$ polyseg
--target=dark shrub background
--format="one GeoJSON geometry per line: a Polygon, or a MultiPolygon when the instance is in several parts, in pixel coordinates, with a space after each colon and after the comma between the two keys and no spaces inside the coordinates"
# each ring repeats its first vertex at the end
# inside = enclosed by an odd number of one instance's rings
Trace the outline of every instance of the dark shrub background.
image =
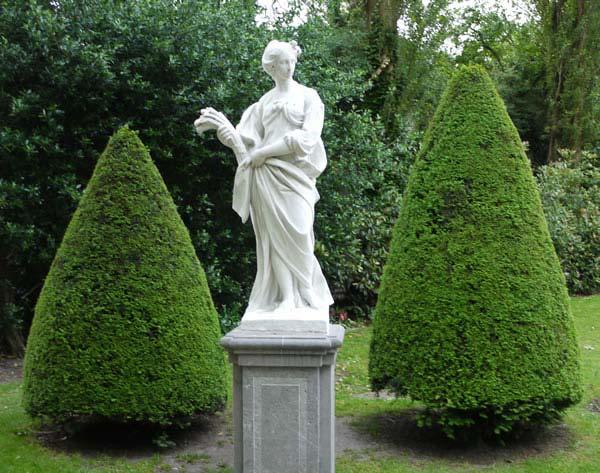
{"type": "Polygon", "coordinates": [[[365,43],[359,32],[329,26],[317,15],[296,29],[283,24],[256,26],[254,10],[235,0],[219,6],[212,2],[203,2],[158,0],[153,2],[63,1],[52,6],[14,0],[3,3],[0,30],[0,200],[0,350],[21,351],[34,306],[50,264],[96,162],[110,135],[124,123],[139,131],[161,173],[185,223],[204,268],[225,330],[234,325],[243,310],[254,276],[254,241],[251,225],[242,225],[230,205],[236,159],[210,134],[198,138],[191,125],[203,106],[214,106],[236,123],[244,110],[272,86],[260,66],[261,51],[271,38],[296,39],[304,50],[297,68],[297,81],[318,89],[326,107],[326,125],[323,133],[330,164],[318,183],[322,201],[317,205],[316,250],[338,304],[357,316],[368,316],[373,305],[391,228],[397,215],[400,194],[418,136],[403,136],[387,142],[379,119],[364,110],[363,101],[368,82],[366,55],[358,53],[365,43]]]}

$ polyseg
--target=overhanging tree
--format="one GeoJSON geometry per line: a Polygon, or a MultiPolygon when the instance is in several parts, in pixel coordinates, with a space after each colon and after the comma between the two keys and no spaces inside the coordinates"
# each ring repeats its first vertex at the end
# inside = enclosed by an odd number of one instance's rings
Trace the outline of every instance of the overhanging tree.
{"type": "Polygon", "coordinates": [[[533,3],[540,17],[540,43],[546,68],[547,118],[547,162],[551,162],[559,158],[559,148],[574,149],[579,157],[583,150],[598,143],[598,122],[599,112],[596,99],[600,85],[597,72],[600,63],[600,4],[593,0],[535,0],[533,3]]]}
{"type": "Polygon", "coordinates": [[[426,419],[438,421],[450,436],[460,427],[477,427],[489,434],[501,434],[523,425],[556,418],[563,409],[580,399],[578,353],[565,281],[548,232],[532,173],[516,130],[487,73],[481,67],[465,66],[455,75],[441,101],[412,170],[382,280],[376,312],[369,370],[374,389],[389,387],[423,402],[427,406],[426,419]]]}
{"type": "Polygon", "coordinates": [[[225,357],[219,345],[220,329],[204,273],[195,253],[190,238],[164,183],[147,150],[133,131],[123,127],[111,139],[99,161],[56,255],[38,301],[26,352],[24,384],[24,407],[33,417],[45,417],[55,421],[99,419],[167,424],[178,418],[215,410],[223,406],[226,396],[225,357]]]}

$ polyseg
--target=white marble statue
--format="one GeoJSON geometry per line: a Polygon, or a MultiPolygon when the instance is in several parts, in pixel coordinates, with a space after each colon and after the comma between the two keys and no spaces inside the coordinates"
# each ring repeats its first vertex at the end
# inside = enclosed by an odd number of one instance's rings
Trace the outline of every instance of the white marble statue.
{"type": "Polygon", "coordinates": [[[234,151],[238,162],[233,193],[233,208],[245,222],[250,215],[256,238],[257,256],[257,272],[246,314],[260,312],[287,313],[300,310],[315,310],[324,314],[334,301],[315,255],[313,227],[315,202],[320,198],[314,182],[326,167],[326,153],[321,138],[324,116],[324,107],[317,92],[296,82],[293,76],[300,49],[295,42],[270,41],[262,55],[262,66],[275,82],[275,87],[264,95],[244,112],[240,122],[235,128],[223,114],[211,108],[203,109],[194,126],[199,134],[210,129],[216,129],[219,140],[234,151]]]}

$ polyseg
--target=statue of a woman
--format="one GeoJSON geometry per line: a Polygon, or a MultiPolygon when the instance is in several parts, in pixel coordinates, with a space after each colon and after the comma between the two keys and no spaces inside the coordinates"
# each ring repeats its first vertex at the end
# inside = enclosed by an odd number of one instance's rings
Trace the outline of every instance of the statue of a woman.
{"type": "Polygon", "coordinates": [[[234,151],[238,162],[233,193],[233,207],[245,223],[250,214],[256,238],[257,256],[257,273],[246,313],[280,311],[290,312],[297,308],[310,308],[326,312],[333,299],[314,252],[314,207],[319,197],[314,181],[326,168],[326,156],[321,136],[324,117],[324,107],[316,91],[295,82],[293,76],[300,49],[295,42],[270,41],[263,54],[262,66],[275,82],[275,87],[264,95],[244,112],[236,129],[224,115],[211,108],[204,109],[194,125],[199,134],[209,129],[216,129],[219,140],[234,151]]]}

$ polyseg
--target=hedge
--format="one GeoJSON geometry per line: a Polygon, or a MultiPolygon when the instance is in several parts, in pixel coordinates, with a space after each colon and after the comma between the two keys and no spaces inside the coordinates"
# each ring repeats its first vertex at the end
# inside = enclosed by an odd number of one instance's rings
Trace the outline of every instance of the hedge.
{"type": "Polygon", "coordinates": [[[421,421],[439,423],[450,437],[465,426],[491,435],[515,431],[520,427],[557,418],[562,409],[579,401],[581,392],[578,352],[564,276],[551,241],[531,169],[518,134],[489,76],[481,67],[465,66],[456,73],[442,98],[411,172],[399,218],[395,226],[377,303],[369,369],[374,389],[389,387],[424,403],[427,410],[421,421]]]}
{"type": "Polygon", "coordinates": [[[223,406],[226,399],[225,356],[219,345],[220,329],[204,273],[195,253],[190,238],[164,183],[147,150],[133,131],[123,127],[112,138],[99,160],[54,260],[38,301],[26,352],[24,380],[24,407],[30,415],[58,422],[93,419],[169,424],[176,419],[215,410],[223,406]]]}

